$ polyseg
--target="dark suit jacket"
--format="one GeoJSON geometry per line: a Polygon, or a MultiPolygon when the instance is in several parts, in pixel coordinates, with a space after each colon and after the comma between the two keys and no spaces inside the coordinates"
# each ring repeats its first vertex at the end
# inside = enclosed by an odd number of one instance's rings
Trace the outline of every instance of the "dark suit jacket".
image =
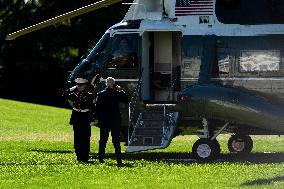
{"type": "Polygon", "coordinates": [[[121,122],[121,116],[120,112],[119,103],[126,103],[126,104],[130,102],[128,95],[123,91],[122,90],[118,90],[115,88],[105,88],[105,89],[98,93],[96,101],[96,114],[100,125],[105,122],[121,122]]]}

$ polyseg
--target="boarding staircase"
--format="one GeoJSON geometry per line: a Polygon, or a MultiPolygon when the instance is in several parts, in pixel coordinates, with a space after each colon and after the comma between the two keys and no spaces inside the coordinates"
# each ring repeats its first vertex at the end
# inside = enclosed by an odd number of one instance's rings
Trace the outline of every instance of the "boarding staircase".
{"type": "MultiPolygon", "coordinates": [[[[175,106],[175,104],[149,104],[141,103],[139,99],[140,94],[141,80],[143,73],[143,69],[141,75],[132,96],[131,101],[129,105],[129,117],[128,140],[128,146],[125,152],[136,152],[155,149],[168,147],[171,141],[174,136],[177,123],[179,116],[179,112],[175,112],[170,110],[169,106],[175,106]],[[145,104],[143,108],[141,108],[141,104],[145,104]]],[[[170,98],[171,94],[167,97],[170,98]]]]}
{"type": "Polygon", "coordinates": [[[167,104],[160,104],[158,105],[151,105],[150,107],[146,107],[139,115],[136,124],[135,123],[130,139],[129,137],[128,146],[126,152],[135,152],[155,149],[168,147],[171,141],[174,136],[176,125],[178,119],[179,113],[177,112],[172,112],[167,110],[167,104]]]}

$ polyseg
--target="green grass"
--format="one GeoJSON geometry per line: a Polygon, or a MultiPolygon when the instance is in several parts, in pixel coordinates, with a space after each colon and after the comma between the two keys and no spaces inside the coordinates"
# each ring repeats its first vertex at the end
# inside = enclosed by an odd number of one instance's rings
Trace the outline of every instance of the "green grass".
{"type": "Polygon", "coordinates": [[[115,161],[113,157],[113,148],[110,142],[107,147],[108,158],[105,164],[101,165],[95,158],[98,146],[98,128],[92,128],[92,150],[93,162],[89,164],[81,164],[76,162],[73,148],[72,133],[72,128],[68,125],[70,110],[0,99],[0,188],[148,188],[241,188],[284,188],[284,139],[276,136],[253,136],[254,146],[253,153],[247,156],[240,156],[233,154],[229,154],[226,145],[229,136],[223,135],[217,138],[221,142],[222,154],[219,160],[211,163],[198,163],[190,159],[191,146],[197,138],[193,136],[180,136],[175,138],[168,149],[127,155],[123,156],[128,166],[119,168],[115,166],[115,161]]]}

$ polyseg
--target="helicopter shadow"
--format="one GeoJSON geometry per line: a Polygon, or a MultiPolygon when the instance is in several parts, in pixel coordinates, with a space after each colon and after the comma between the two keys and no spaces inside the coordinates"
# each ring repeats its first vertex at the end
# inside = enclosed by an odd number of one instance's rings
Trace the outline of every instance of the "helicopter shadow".
{"type": "Polygon", "coordinates": [[[257,153],[241,154],[233,154],[235,153],[227,154],[222,154],[218,160],[221,162],[226,162],[237,163],[235,162],[244,163],[264,164],[266,163],[284,163],[284,152],[275,152],[271,153],[259,152],[255,152],[257,153]]]}
{"type": "Polygon", "coordinates": [[[273,178],[267,179],[259,179],[251,181],[244,182],[244,183],[239,186],[243,187],[250,186],[255,186],[255,185],[260,187],[262,185],[269,185],[274,183],[272,182],[284,182],[284,176],[278,176],[273,178]]]}
{"type": "MultiPolygon", "coordinates": [[[[131,161],[132,160],[140,160],[153,161],[157,162],[158,161],[162,162],[187,164],[190,163],[205,163],[197,161],[194,157],[192,153],[182,152],[139,152],[135,153],[123,153],[122,156],[123,159],[131,161]]],[[[210,163],[226,162],[231,163],[252,163],[256,164],[273,163],[284,163],[284,152],[267,153],[261,152],[256,153],[242,154],[231,153],[225,154],[221,154],[219,158],[216,160],[209,162],[210,163]]],[[[31,152],[47,153],[62,154],[71,154],[75,152],[72,150],[59,150],[37,149],[32,149],[31,152]]],[[[115,159],[114,153],[106,153],[106,158],[115,159]]],[[[97,153],[90,153],[91,159],[97,159],[97,153]]]]}
{"type": "MultiPolygon", "coordinates": [[[[127,153],[123,154],[123,159],[131,161],[132,160],[142,160],[159,162],[172,163],[182,164],[199,163],[201,164],[204,163],[196,160],[191,153],[181,152],[174,153],[168,152],[144,152],[139,153],[127,153]]],[[[205,162],[208,163],[218,163],[222,162],[235,163],[251,163],[255,164],[274,163],[284,163],[284,154],[283,152],[271,153],[265,153],[257,152],[259,153],[241,154],[221,154],[219,158],[216,160],[209,162],[205,162]]],[[[106,157],[107,158],[115,159],[115,155],[112,153],[108,153],[107,152],[106,157]]],[[[91,153],[91,158],[95,159],[97,158],[97,154],[96,154],[91,153]]]]}

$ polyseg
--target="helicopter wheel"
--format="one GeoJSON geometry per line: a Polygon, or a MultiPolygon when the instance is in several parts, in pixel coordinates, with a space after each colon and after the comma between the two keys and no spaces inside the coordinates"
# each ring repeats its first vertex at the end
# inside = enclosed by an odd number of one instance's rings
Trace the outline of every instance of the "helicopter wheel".
{"type": "Polygon", "coordinates": [[[250,153],[252,151],[253,147],[253,142],[250,136],[246,135],[242,135],[236,134],[237,135],[232,135],[228,141],[228,148],[230,152],[237,153],[250,153]]]}
{"type": "Polygon", "coordinates": [[[194,144],[192,148],[192,152],[195,158],[200,161],[208,161],[216,159],[220,154],[220,146],[217,140],[212,140],[204,138],[200,138],[202,139],[197,140],[194,144]]]}

